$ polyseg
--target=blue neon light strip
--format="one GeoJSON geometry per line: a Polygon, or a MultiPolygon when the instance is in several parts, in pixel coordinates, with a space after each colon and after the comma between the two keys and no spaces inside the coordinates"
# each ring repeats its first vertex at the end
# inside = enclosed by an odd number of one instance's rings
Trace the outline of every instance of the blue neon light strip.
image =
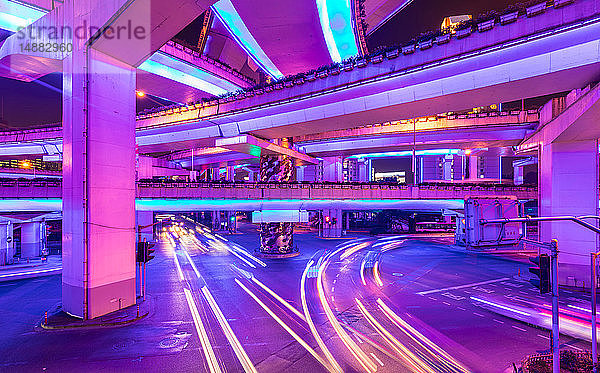
{"type": "Polygon", "coordinates": [[[184,72],[183,63],[174,58],[161,53],[156,53],[138,67],[140,69],[154,74],[198,89],[216,96],[227,93],[231,91],[235,91],[238,88],[228,90],[210,82],[209,80],[214,80],[214,76],[206,72],[196,68],[193,70],[185,69],[189,71],[184,72]]]}
{"type": "Polygon", "coordinates": [[[268,56],[262,49],[250,32],[237,12],[230,0],[220,0],[212,6],[214,12],[237,42],[260,67],[268,74],[277,79],[285,77],[274,64],[268,56]]]}
{"type": "MultiPolygon", "coordinates": [[[[276,200],[214,199],[136,199],[136,210],[141,211],[201,211],[229,209],[243,211],[250,211],[266,209],[271,210],[299,209],[306,210],[316,210],[337,205],[351,206],[355,210],[401,209],[431,211],[444,209],[460,209],[464,207],[464,201],[452,199],[424,200],[401,199],[385,200],[304,200],[298,199],[276,200]]],[[[0,199],[0,211],[62,211],[62,198],[52,199],[0,199]]]]}
{"type": "MultiPolygon", "coordinates": [[[[412,156],[412,151],[400,151],[398,152],[393,152],[371,153],[359,154],[346,157],[349,158],[359,159],[380,158],[403,157],[412,156]]],[[[432,150],[420,150],[415,152],[416,156],[429,155],[438,155],[457,154],[461,151],[458,149],[434,149],[432,150]]]]}
{"type": "Polygon", "coordinates": [[[352,18],[352,10],[349,0],[316,0],[322,31],[332,60],[339,63],[343,60],[358,54],[358,49],[354,32],[352,18]]]}
{"type": "Polygon", "coordinates": [[[16,32],[19,27],[26,27],[28,26],[40,18],[46,13],[40,9],[35,8],[21,3],[4,0],[0,0],[0,29],[16,32]]]}

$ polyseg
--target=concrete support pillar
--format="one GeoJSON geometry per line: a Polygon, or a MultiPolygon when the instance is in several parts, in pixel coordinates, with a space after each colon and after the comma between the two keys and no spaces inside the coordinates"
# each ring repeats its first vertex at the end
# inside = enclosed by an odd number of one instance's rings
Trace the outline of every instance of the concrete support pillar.
{"type": "Polygon", "coordinates": [[[219,211],[213,211],[211,212],[212,230],[215,231],[219,231],[221,228],[221,212],[219,211]]]}
{"type": "Polygon", "coordinates": [[[305,181],[304,173],[305,173],[306,166],[300,166],[296,167],[296,181],[300,182],[305,181]]]}
{"type": "Polygon", "coordinates": [[[323,161],[323,182],[343,182],[343,161],[342,157],[324,157],[322,163],[323,161]]]}
{"type": "Polygon", "coordinates": [[[11,222],[0,222],[0,267],[8,264],[12,264],[15,252],[14,248],[13,231],[13,226],[11,222]]]}
{"type": "Polygon", "coordinates": [[[452,166],[453,156],[451,155],[447,155],[442,158],[442,180],[447,181],[451,181],[452,179],[452,166]]]}
{"type": "MultiPolygon", "coordinates": [[[[539,188],[540,192],[539,205],[539,216],[555,216],[568,215],[577,216],[598,214],[598,142],[594,140],[544,145],[539,152],[539,188]]],[[[559,283],[574,286],[583,286],[584,281],[589,286],[589,266],[590,258],[589,253],[598,250],[598,238],[595,233],[574,223],[561,221],[540,223],[540,237],[542,241],[558,240],[559,258],[559,283]]],[[[589,222],[596,225],[597,221],[589,220],[589,222]]]]}
{"type": "Polygon", "coordinates": [[[34,222],[26,222],[21,224],[21,257],[22,259],[39,257],[42,253],[44,249],[45,239],[45,222],[36,221],[34,222]]]}
{"type": "Polygon", "coordinates": [[[321,233],[322,237],[327,238],[335,238],[342,237],[342,227],[343,223],[342,216],[342,210],[338,209],[326,209],[322,211],[322,228],[321,233]]]}
{"type": "Polygon", "coordinates": [[[513,179],[514,185],[522,185],[524,182],[524,167],[522,166],[515,166],[513,167],[514,173],[513,179]]]}
{"type": "Polygon", "coordinates": [[[468,165],[467,164],[468,170],[468,177],[464,178],[467,180],[472,180],[474,181],[479,179],[479,174],[478,176],[479,171],[478,158],[477,156],[467,156],[468,162],[467,161],[468,165]]]}
{"type": "Polygon", "coordinates": [[[154,226],[147,227],[154,223],[154,213],[151,211],[136,211],[136,229],[138,229],[138,240],[141,236],[141,242],[145,239],[149,242],[154,240],[154,226]],[[140,228],[140,226],[146,228],[140,228]]]}
{"type": "Polygon", "coordinates": [[[357,162],[358,174],[358,181],[364,183],[369,182],[371,173],[370,164],[369,160],[360,160],[357,162]]]}
{"type": "MultiPolygon", "coordinates": [[[[294,223],[288,222],[276,222],[272,223],[260,223],[260,254],[264,257],[288,257],[298,255],[294,248],[293,235],[294,223]]],[[[285,182],[294,181],[296,177],[296,168],[293,158],[286,156],[274,156],[269,155],[260,157],[260,174],[261,182],[285,182]]],[[[280,145],[288,147],[292,146],[291,139],[284,139],[280,145]]]]}
{"type": "Polygon", "coordinates": [[[233,165],[227,165],[226,168],[226,181],[234,181],[235,179],[235,169],[233,165]]]}
{"type": "MultiPolygon", "coordinates": [[[[136,82],[135,69],[92,48],[86,52],[83,40],[75,39],[74,51],[63,60],[63,193],[62,306],[64,311],[74,316],[91,319],[134,304],[136,295],[135,246],[135,87],[136,82]]],[[[84,20],[90,24],[90,3],[81,4],[70,1],[62,5],[67,24],[81,25],[84,20]]]]}

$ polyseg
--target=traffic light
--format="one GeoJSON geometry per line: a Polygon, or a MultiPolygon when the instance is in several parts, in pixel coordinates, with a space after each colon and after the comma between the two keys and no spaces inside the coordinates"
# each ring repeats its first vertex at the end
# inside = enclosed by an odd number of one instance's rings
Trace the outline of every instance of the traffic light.
{"type": "Polygon", "coordinates": [[[144,242],[139,242],[137,243],[136,258],[136,262],[140,263],[144,262],[145,254],[144,242]]]}
{"type": "Polygon", "coordinates": [[[531,279],[530,282],[540,290],[540,294],[551,292],[550,270],[550,256],[546,254],[542,254],[535,257],[530,257],[529,260],[537,266],[535,267],[530,267],[529,271],[539,278],[537,279],[531,279]]]}
{"type": "Polygon", "coordinates": [[[144,262],[148,262],[154,258],[154,255],[153,255],[155,251],[154,247],[156,243],[144,242],[145,246],[145,253],[144,262]]]}

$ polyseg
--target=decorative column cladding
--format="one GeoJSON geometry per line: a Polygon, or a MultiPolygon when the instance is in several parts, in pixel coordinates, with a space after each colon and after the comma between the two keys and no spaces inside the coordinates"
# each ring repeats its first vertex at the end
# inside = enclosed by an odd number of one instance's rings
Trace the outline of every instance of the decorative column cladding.
{"type": "MultiPolygon", "coordinates": [[[[263,256],[290,256],[294,254],[293,235],[294,222],[276,222],[274,223],[261,223],[260,228],[260,238],[261,242],[260,251],[263,256]]],[[[295,164],[294,159],[286,155],[280,156],[268,155],[260,156],[260,182],[289,182],[295,180],[295,164]]],[[[291,139],[283,139],[279,145],[290,148],[292,145],[291,139]]]]}

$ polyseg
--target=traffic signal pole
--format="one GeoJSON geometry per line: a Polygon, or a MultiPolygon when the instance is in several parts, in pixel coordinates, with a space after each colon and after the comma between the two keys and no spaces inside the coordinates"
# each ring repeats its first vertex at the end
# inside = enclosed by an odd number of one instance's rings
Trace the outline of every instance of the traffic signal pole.
{"type": "Polygon", "coordinates": [[[592,350],[593,372],[598,373],[597,368],[598,361],[597,356],[597,343],[596,320],[596,310],[597,275],[596,271],[597,259],[598,253],[591,253],[591,317],[592,323],[591,327],[592,333],[591,337],[592,341],[592,350]]]}
{"type": "Polygon", "coordinates": [[[559,337],[559,316],[558,293],[558,241],[554,238],[551,243],[552,247],[551,252],[551,274],[552,278],[551,282],[552,290],[552,334],[553,342],[552,340],[553,368],[553,373],[559,373],[560,371],[559,337]]]}

